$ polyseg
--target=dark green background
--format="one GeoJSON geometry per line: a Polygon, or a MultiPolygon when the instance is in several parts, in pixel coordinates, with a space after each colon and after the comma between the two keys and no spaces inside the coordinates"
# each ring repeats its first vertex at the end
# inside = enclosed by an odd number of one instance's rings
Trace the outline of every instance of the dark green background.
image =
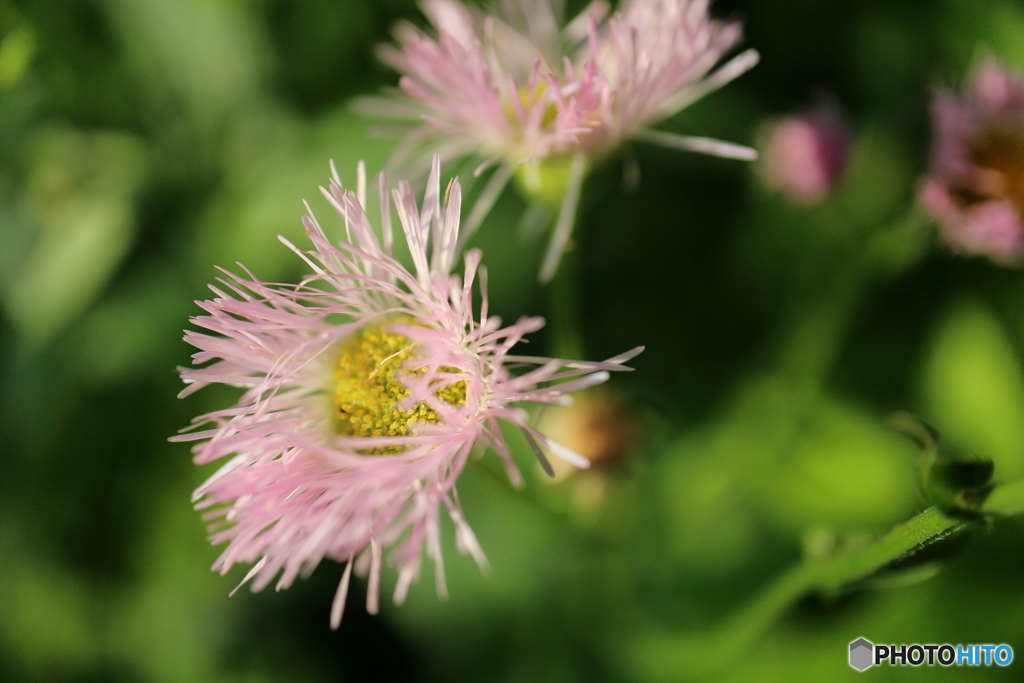
{"type": "MultiPolygon", "coordinates": [[[[0,0],[0,679],[7,681],[313,683],[317,681],[798,681],[917,678],[1019,681],[1022,661],[1004,670],[875,669],[859,675],[846,665],[846,643],[862,635],[876,642],[1008,642],[1024,657],[1024,524],[1009,519],[982,530],[929,581],[801,602],[749,649],[701,674],[676,645],[718,623],[809,548],[882,532],[925,506],[914,484],[912,449],[881,424],[897,408],[924,415],[953,441],[995,459],[997,480],[1024,476],[1024,276],[984,261],[952,256],[935,244],[911,202],[927,162],[929,89],[961,82],[976,60],[991,54],[1024,69],[1024,5],[1006,0],[894,1],[756,0],[717,3],[716,14],[740,16],[763,62],[736,82],[662,125],[664,129],[754,144],[763,123],[829,93],[846,109],[856,141],[850,173],[831,201],[803,209],[765,191],[753,165],[635,145],[623,156],[642,170],[639,189],[624,188],[622,159],[611,161],[590,178],[575,239],[585,352],[596,360],[644,343],[635,372],[612,380],[638,426],[639,438],[625,461],[597,472],[607,492],[597,510],[577,507],[574,481],[549,487],[516,440],[528,486],[512,491],[492,456],[470,463],[458,486],[466,513],[494,567],[488,578],[447,544],[450,601],[436,599],[429,570],[404,604],[370,618],[363,609],[364,583],[356,580],[341,630],[328,630],[330,602],[342,568],[329,562],[285,592],[227,596],[245,571],[219,577],[208,570],[216,556],[188,496],[212,470],[193,467],[186,445],[165,441],[195,415],[235,400],[231,390],[210,389],[180,402],[175,367],[190,362],[180,333],[219,266],[241,261],[266,281],[302,277],[303,266],[274,236],[300,241],[303,197],[337,231],[318,192],[332,157],[349,185],[359,158],[373,174],[384,165],[392,141],[370,137],[348,100],[396,82],[371,53],[400,16],[422,20],[407,0],[0,0]]],[[[492,304],[505,319],[550,311],[548,292],[534,284],[543,244],[524,241],[514,229],[524,202],[508,191],[476,238],[490,269],[492,304]]],[[[530,352],[551,352],[550,335],[538,334],[530,352]]]]}

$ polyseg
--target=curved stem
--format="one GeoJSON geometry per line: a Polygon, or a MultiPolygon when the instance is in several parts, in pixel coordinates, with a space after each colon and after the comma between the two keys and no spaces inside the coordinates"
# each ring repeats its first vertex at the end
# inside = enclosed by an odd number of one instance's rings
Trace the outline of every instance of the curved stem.
{"type": "MultiPolygon", "coordinates": [[[[692,675],[710,674],[724,666],[755,640],[798,599],[810,593],[834,593],[967,527],[971,522],[947,516],[936,508],[930,508],[869,544],[841,551],[829,556],[807,558],[769,584],[759,595],[717,627],[698,635],[668,635],[650,634],[635,643],[633,655],[642,661],[664,661],[668,658],[692,675]]],[[[1002,517],[1024,513],[1024,479],[997,486],[986,500],[983,510],[985,514],[1002,517]]]]}

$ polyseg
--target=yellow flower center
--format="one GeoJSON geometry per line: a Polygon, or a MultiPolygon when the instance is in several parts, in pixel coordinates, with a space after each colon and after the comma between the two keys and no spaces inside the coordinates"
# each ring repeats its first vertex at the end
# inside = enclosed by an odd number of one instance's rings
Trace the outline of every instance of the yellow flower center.
{"type": "MultiPolygon", "coordinates": [[[[345,338],[339,348],[334,368],[334,392],[332,397],[336,431],[347,436],[370,437],[398,437],[408,435],[417,423],[442,423],[435,411],[422,401],[408,409],[400,409],[399,405],[411,395],[402,378],[427,373],[426,367],[408,369],[408,360],[417,358],[417,343],[402,335],[387,330],[396,323],[410,323],[410,319],[393,319],[379,325],[364,328],[345,338]]],[[[467,393],[466,380],[460,380],[440,387],[434,394],[437,398],[453,406],[465,405],[467,393]]],[[[408,447],[395,445],[368,449],[359,452],[369,455],[384,455],[404,452],[408,447]]],[[[443,372],[459,373],[458,368],[444,367],[443,372]]]]}
{"type": "Polygon", "coordinates": [[[969,142],[969,152],[973,163],[983,171],[983,181],[966,188],[956,188],[954,195],[964,207],[969,207],[978,203],[992,199],[1001,199],[1010,201],[1019,212],[1024,216],[1024,137],[1015,132],[992,130],[980,135],[969,142]]]}
{"type": "MultiPolygon", "coordinates": [[[[532,91],[525,85],[519,86],[518,91],[519,103],[526,114],[526,118],[529,119],[531,110],[539,101],[550,85],[545,81],[538,79],[532,91]]],[[[540,128],[545,129],[554,124],[558,114],[558,109],[554,101],[549,101],[545,107],[540,120],[540,128]]],[[[505,115],[514,127],[522,126],[514,101],[506,100],[503,104],[505,115]]]]}

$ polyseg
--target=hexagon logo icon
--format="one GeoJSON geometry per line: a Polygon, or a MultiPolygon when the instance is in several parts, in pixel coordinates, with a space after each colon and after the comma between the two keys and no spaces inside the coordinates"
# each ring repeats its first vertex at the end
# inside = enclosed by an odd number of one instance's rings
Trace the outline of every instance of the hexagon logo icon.
{"type": "Polygon", "coordinates": [[[873,644],[862,637],[850,643],[849,648],[849,665],[859,671],[863,671],[873,665],[873,644]]]}

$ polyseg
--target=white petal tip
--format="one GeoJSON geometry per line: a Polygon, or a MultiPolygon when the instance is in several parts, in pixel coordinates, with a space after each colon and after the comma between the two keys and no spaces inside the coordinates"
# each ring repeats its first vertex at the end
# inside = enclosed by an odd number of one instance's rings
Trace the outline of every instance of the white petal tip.
{"type": "Polygon", "coordinates": [[[587,458],[555,441],[549,439],[546,443],[553,453],[566,462],[581,469],[588,469],[591,463],[587,458]]]}

